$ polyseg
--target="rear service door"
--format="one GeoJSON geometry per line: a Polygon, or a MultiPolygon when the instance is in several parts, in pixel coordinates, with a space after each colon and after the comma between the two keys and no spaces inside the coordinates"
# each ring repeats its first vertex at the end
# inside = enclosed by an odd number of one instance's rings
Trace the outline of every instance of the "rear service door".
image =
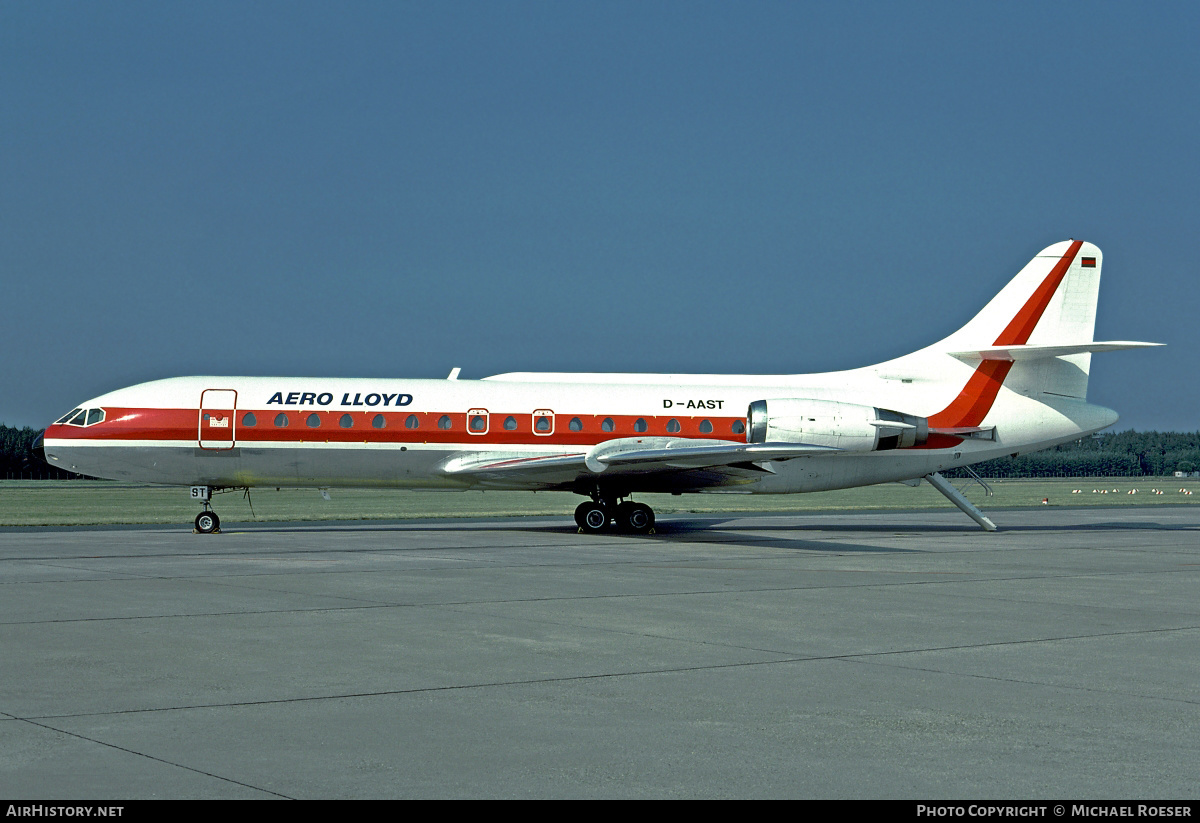
{"type": "Polygon", "coordinates": [[[236,412],[236,390],[210,389],[202,392],[199,413],[199,446],[203,449],[221,450],[233,448],[235,444],[236,412]]]}

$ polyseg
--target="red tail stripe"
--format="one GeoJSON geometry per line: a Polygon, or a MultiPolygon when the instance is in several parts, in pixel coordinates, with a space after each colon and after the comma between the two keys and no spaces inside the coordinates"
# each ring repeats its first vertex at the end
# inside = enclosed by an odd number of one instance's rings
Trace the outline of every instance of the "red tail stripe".
{"type": "Polygon", "coordinates": [[[975,371],[962,391],[945,409],[928,418],[929,427],[947,427],[978,426],[983,421],[995,400],[1000,388],[1012,365],[1012,361],[998,361],[992,360],[983,362],[975,371]]]}
{"type": "Polygon", "coordinates": [[[1082,245],[1082,241],[1074,241],[1067,251],[1034,293],[992,345],[999,346],[1025,345],[1082,245]]]}
{"type": "MultiPolygon", "coordinates": [[[[984,361],[976,370],[957,397],[944,409],[928,418],[930,427],[979,426],[989,412],[1012,365],[1011,361],[984,361]]],[[[1025,345],[1082,246],[1082,241],[1074,241],[1066,252],[994,342],[995,346],[1025,345]]]]}

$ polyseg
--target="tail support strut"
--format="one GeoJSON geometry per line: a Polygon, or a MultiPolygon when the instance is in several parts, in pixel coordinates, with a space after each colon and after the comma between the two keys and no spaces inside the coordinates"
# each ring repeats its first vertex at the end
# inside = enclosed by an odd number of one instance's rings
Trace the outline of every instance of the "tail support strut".
{"type": "Polygon", "coordinates": [[[979,524],[984,531],[996,531],[997,527],[982,511],[975,506],[956,488],[938,473],[934,472],[924,477],[928,482],[961,510],[979,524]]]}

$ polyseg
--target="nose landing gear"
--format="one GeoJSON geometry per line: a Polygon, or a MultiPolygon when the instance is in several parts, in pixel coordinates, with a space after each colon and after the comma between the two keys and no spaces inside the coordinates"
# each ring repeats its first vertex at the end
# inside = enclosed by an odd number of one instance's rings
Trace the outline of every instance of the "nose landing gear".
{"type": "Polygon", "coordinates": [[[204,510],[196,516],[194,523],[194,533],[205,534],[220,533],[220,520],[210,504],[213,488],[208,486],[192,486],[191,491],[191,498],[202,502],[204,510]]]}

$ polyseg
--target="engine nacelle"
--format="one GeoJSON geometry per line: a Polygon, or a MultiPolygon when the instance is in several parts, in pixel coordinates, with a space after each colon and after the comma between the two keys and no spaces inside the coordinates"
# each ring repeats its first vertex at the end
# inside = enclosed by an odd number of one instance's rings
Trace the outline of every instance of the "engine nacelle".
{"type": "Polygon", "coordinates": [[[874,407],[835,401],[795,398],[781,398],[755,401],[748,408],[748,443],[777,442],[800,443],[825,446],[856,452],[878,451],[924,445],[928,436],[928,423],[926,418],[874,407]]]}

